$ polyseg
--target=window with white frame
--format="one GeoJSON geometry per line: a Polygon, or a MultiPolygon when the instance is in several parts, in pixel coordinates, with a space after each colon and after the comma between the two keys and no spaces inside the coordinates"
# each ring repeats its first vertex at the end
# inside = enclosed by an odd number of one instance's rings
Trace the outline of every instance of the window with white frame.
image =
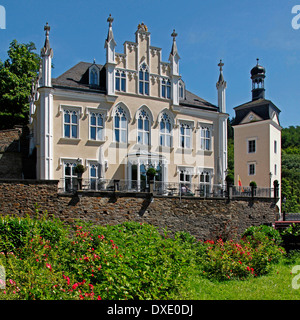
{"type": "Polygon", "coordinates": [[[145,95],[149,95],[149,74],[148,65],[147,67],[146,63],[143,63],[140,68],[139,71],[139,93],[145,95]]]}
{"type": "Polygon", "coordinates": [[[89,165],[89,173],[90,185],[90,189],[95,190],[97,190],[98,174],[98,172],[99,164],[90,162],[89,165]]]}
{"type": "Polygon", "coordinates": [[[119,105],[115,111],[114,118],[114,141],[117,142],[123,143],[127,143],[127,135],[128,121],[126,113],[124,109],[120,106],[119,105]]]}
{"type": "Polygon", "coordinates": [[[161,83],[161,94],[163,98],[167,98],[170,99],[171,97],[171,84],[170,80],[163,79],[161,83]]]}
{"type": "Polygon", "coordinates": [[[200,196],[208,196],[210,194],[211,184],[211,177],[209,172],[202,172],[200,175],[200,196]]]}
{"type": "Polygon", "coordinates": [[[200,150],[209,151],[211,150],[211,139],[212,133],[211,135],[212,130],[211,127],[207,126],[201,126],[200,129],[200,150]]]}
{"type": "Polygon", "coordinates": [[[70,109],[64,109],[64,137],[67,138],[72,138],[77,139],[79,135],[78,134],[79,116],[78,111],[70,109]]]}
{"type": "Polygon", "coordinates": [[[77,188],[77,175],[75,172],[75,167],[76,167],[78,163],[74,160],[65,160],[63,164],[63,168],[64,172],[63,171],[64,183],[64,189],[66,192],[70,192],[77,188]]]}
{"type": "Polygon", "coordinates": [[[189,171],[189,168],[181,168],[180,171],[180,190],[181,194],[186,194],[191,192],[191,191],[192,173],[190,169],[189,171]]]}
{"type": "Polygon", "coordinates": [[[181,123],[180,126],[180,147],[183,148],[191,148],[191,147],[192,129],[190,124],[186,123],[181,123]]]}
{"type": "Polygon", "coordinates": [[[138,138],[137,142],[140,144],[146,145],[150,145],[150,117],[148,113],[143,109],[142,108],[139,112],[138,119],[138,138]]]}
{"type": "Polygon", "coordinates": [[[170,118],[168,114],[167,113],[163,113],[160,120],[160,146],[171,147],[172,145],[172,123],[170,118]]]}
{"type": "Polygon", "coordinates": [[[104,140],[104,115],[100,113],[95,112],[91,112],[90,115],[90,140],[93,140],[100,141],[104,140]]]}
{"type": "Polygon", "coordinates": [[[126,75],[124,71],[122,72],[118,70],[117,69],[115,76],[116,85],[116,89],[117,91],[121,91],[126,92],[126,75]]]}
{"type": "Polygon", "coordinates": [[[251,176],[256,174],[256,167],[254,163],[250,163],[252,164],[248,164],[248,175],[251,176]]]}

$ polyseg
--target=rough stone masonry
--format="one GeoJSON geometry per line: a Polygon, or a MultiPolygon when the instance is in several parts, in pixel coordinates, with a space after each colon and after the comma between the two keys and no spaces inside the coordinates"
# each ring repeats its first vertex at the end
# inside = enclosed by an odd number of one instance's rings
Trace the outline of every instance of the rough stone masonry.
{"type": "Polygon", "coordinates": [[[35,213],[36,203],[40,214],[47,211],[49,215],[53,215],[68,223],[72,223],[77,219],[103,225],[113,225],[128,221],[134,221],[152,224],[161,230],[165,228],[173,234],[178,231],[185,231],[202,240],[215,238],[220,235],[224,237],[239,236],[248,226],[274,223],[277,214],[273,200],[269,198],[258,198],[253,200],[249,198],[235,198],[230,201],[225,198],[206,199],[195,197],[153,197],[148,193],[93,192],[79,191],[75,194],[58,194],[58,181],[20,180],[0,180],[0,215],[14,214],[20,216],[35,213]]]}

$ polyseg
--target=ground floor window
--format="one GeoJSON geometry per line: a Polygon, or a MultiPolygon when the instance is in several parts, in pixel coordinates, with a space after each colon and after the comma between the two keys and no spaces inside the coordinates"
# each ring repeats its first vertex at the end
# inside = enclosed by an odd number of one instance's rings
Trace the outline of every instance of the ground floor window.
{"type": "Polygon", "coordinates": [[[200,175],[200,196],[209,196],[211,187],[211,178],[209,173],[207,172],[202,172],[200,175]]]}
{"type": "Polygon", "coordinates": [[[64,164],[64,188],[66,192],[70,192],[77,188],[77,175],[75,172],[75,167],[77,166],[77,162],[76,161],[72,162],[73,161],[65,161],[64,164]]]}
{"type": "Polygon", "coordinates": [[[191,192],[191,188],[192,176],[190,172],[185,170],[180,170],[180,188],[181,194],[185,194],[191,192]]]}

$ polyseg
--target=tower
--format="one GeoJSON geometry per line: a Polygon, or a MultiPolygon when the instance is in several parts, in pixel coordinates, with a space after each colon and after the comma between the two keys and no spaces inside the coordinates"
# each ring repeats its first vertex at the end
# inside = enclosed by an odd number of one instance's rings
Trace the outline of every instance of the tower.
{"type": "Polygon", "coordinates": [[[218,150],[219,154],[218,153],[219,173],[219,181],[221,185],[225,185],[225,181],[227,168],[227,122],[228,115],[226,113],[226,98],[225,91],[227,87],[227,83],[224,79],[223,72],[223,68],[224,64],[221,59],[218,65],[220,69],[220,73],[218,81],[216,84],[216,87],[218,91],[218,98],[219,120],[219,146],[218,150]]]}
{"type": "Polygon", "coordinates": [[[170,74],[171,78],[172,87],[173,99],[173,105],[179,105],[179,81],[180,77],[179,72],[179,63],[180,57],[178,53],[176,41],[177,34],[174,29],[172,34],[171,35],[173,38],[173,42],[171,51],[169,57],[170,64],[171,70],[170,74]]]}
{"type": "Polygon", "coordinates": [[[40,115],[39,120],[40,118],[39,128],[40,126],[40,143],[39,147],[37,151],[38,159],[38,167],[37,178],[48,180],[53,179],[53,91],[51,79],[51,71],[52,65],[53,51],[50,46],[49,35],[50,31],[50,27],[47,22],[45,28],[44,26],[44,31],[46,31],[46,37],[44,46],[41,50],[42,64],[42,68],[41,72],[42,76],[40,80],[40,86],[38,90],[40,97],[39,111],[40,115]]]}
{"type": "MultiPolygon", "coordinates": [[[[249,186],[250,181],[255,181],[258,187],[268,189],[260,196],[274,196],[272,189],[276,179],[279,183],[280,189],[281,175],[281,128],[279,120],[279,113],[281,112],[272,101],[265,99],[265,91],[264,84],[266,69],[259,64],[257,58],[257,63],[251,71],[252,89],[252,101],[243,104],[234,108],[235,112],[234,131],[234,157],[235,185],[238,185],[239,177],[243,186],[249,186]]],[[[280,200],[278,205],[280,209],[280,200]]]]}
{"type": "Polygon", "coordinates": [[[112,22],[115,20],[111,17],[111,13],[106,21],[109,23],[109,28],[107,38],[105,41],[106,55],[106,62],[105,66],[106,72],[106,81],[107,95],[114,95],[115,93],[115,65],[116,67],[115,58],[115,53],[116,41],[115,43],[112,27],[112,22]]]}

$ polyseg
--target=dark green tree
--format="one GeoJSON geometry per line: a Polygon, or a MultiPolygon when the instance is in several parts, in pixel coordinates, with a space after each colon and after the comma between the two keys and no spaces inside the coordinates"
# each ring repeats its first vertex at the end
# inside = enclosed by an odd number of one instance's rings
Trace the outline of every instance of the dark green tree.
{"type": "Polygon", "coordinates": [[[37,49],[36,48],[33,42],[26,44],[21,44],[14,40],[13,40],[10,45],[8,52],[8,59],[3,62],[0,59],[0,129],[4,129],[11,128],[15,125],[24,125],[28,123],[29,97],[31,92],[32,82],[36,77],[39,69],[40,61],[40,56],[33,51],[37,49]]]}

